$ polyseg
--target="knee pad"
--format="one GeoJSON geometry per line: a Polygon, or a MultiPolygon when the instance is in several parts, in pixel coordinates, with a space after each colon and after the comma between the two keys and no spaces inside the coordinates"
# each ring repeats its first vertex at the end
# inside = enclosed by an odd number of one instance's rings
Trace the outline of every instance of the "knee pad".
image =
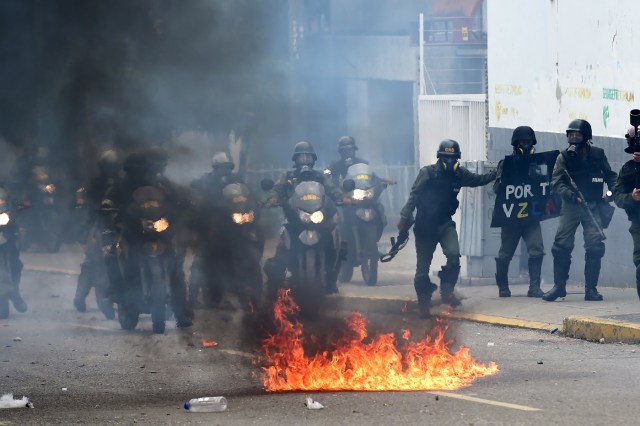
{"type": "Polygon", "coordinates": [[[559,246],[554,243],[552,247],[552,254],[554,258],[570,260],[571,258],[571,253],[566,248],[559,246]]]}
{"type": "Polygon", "coordinates": [[[585,255],[585,261],[586,261],[590,259],[600,259],[604,256],[605,252],[605,246],[602,242],[586,250],[585,255]]]}

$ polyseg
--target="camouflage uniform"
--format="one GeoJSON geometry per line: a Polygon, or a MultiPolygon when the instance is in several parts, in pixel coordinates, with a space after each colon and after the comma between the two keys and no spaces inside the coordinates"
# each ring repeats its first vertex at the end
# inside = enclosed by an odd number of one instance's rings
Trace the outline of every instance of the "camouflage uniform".
{"type": "Polygon", "coordinates": [[[456,226],[451,217],[459,206],[457,196],[461,187],[474,187],[486,185],[496,178],[496,171],[481,175],[475,174],[463,167],[457,165],[453,171],[446,171],[443,163],[439,162],[423,167],[420,171],[412,187],[409,198],[401,212],[401,224],[408,223],[411,219],[414,209],[418,208],[414,230],[417,260],[414,284],[422,316],[428,316],[428,308],[432,294],[438,287],[430,282],[429,271],[436,246],[440,244],[447,261],[438,274],[441,284],[442,301],[453,306],[460,304],[453,294],[460,270],[460,251],[456,226]]]}

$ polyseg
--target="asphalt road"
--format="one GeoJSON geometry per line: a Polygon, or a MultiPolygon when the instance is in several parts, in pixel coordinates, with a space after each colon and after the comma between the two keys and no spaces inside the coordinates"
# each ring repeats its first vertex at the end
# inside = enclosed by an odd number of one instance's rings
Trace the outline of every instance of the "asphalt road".
{"type": "MultiPolygon", "coordinates": [[[[274,425],[329,424],[367,425],[376,424],[509,425],[559,424],[566,425],[604,424],[636,425],[640,414],[640,375],[638,346],[592,343],[539,332],[468,323],[452,323],[449,337],[455,339],[454,348],[461,344],[469,347],[473,357],[482,362],[495,361],[501,371],[497,375],[477,380],[470,387],[452,392],[348,392],[268,394],[262,389],[254,336],[247,331],[241,313],[197,311],[197,325],[192,329],[183,332],[170,325],[165,335],[152,335],[150,320],[144,319],[136,332],[121,331],[116,321],[105,321],[90,297],[88,313],[77,313],[71,305],[76,277],[25,271],[23,278],[23,292],[31,308],[27,314],[12,314],[8,320],[0,321],[0,392],[29,396],[36,408],[0,410],[0,425],[61,424],[204,424],[274,425]],[[221,413],[188,413],[182,407],[183,402],[193,397],[225,395],[229,402],[228,411],[221,413]],[[303,405],[308,395],[327,407],[321,410],[309,410],[303,405]],[[200,338],[220,342],[216,348],[202,348],[200,338]]],[[[370,319],[372,328],[390,332],[410,327],[415,337],[425,332],[428,326],[417,318],[377,315],[370,319]]],[[[332,327],[342,314],[333,313],[317,327],[332,327]]]]}

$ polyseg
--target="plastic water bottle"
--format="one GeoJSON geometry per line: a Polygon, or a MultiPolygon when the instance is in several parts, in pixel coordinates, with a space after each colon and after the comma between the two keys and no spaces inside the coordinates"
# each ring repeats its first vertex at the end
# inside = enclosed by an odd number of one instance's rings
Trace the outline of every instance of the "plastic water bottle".
{"type": "Polygon", "coordinates": [[[217,396],[215,397],[206,397],[196,398],[192,399],[184,404],[185,409],[191,412],[221,412],[227,410],[227,399],[223,396],[217,396]]]}

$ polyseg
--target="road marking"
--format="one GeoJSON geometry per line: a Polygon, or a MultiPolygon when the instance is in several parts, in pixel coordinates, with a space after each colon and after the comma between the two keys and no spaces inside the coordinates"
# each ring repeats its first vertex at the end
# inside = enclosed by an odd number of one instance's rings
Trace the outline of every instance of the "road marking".
{"type": "Polygon", "coordinates": [[[542,409],[521,405],[497,401],[490,400],[481,398],[459,394],[452,393],[439,391],[431,391],[430,393],[440,396],[480,403],[507,408],[519,410],[524,411],[542,411],[542,409]]]}
{"type": "Polygon", "coordinates": [[[24,267],[25,270],[40,272],[56,273],[60,274],[69,275],[79,275],[79,270],[72,269],[58,268],[45,266],[41,266],[29,264],[25,264],[24,267]]]}

